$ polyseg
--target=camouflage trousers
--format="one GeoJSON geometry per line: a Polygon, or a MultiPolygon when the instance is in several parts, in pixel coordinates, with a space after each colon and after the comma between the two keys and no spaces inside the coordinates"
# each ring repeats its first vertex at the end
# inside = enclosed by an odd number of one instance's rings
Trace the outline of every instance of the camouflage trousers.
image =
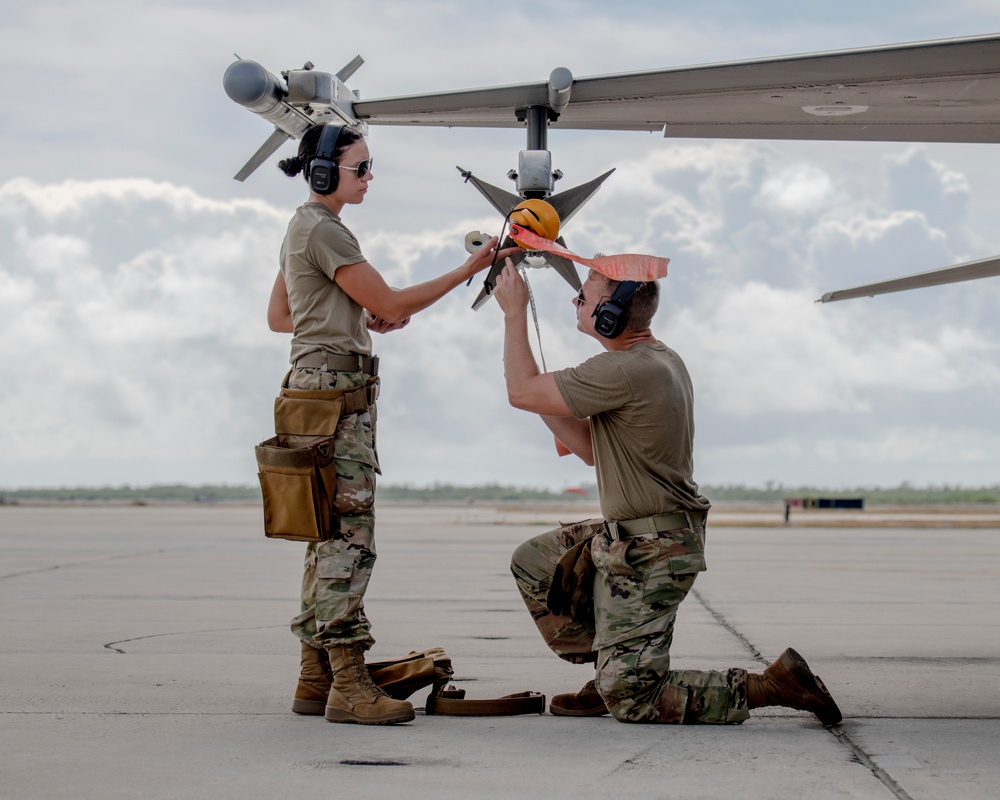
{"type": "Polygon", "coordinates": [[[622,722],[683,723],[741,723],[749,717],[745,669],[734,668],[723,671],[670,670],[670,650],[677,611],[704,565],[704,529],[699,527],[663,532],[656,538],[611,539],[603,520],[596,519],[565,525],[524,542],[513,554],[511,569],[524,602],[547,645],[562,658],[573,663],[596,662],[595,684],[613,716],[622,722]],[[546,603],[560,560],[574,547],[588,547],[593,564],[593,613],[586,614],[553,613],[546,603]]]}
{"type": "MultiPolygon", "coordinates": [[[[301,611],[291,622],[291,630],[299,638],[319,648],[333,644],[362,643],[369,647],[375,642],[364,609],[364,598],[376,558],[374,535],[374,509],[375,475],[378,469],[375,441],[376,413],[373,405],[366,411],[341,416],[335,432],[334,457],[336,468],[336,488],[333,507],[338,527],[332,539],[307,545],[301,591],[301,611]]],[[[319,368],[292,369],[288,383],[289,388],[313,390],[354,388],[365,385],[365,374],[358,372],[332,372],[319,368]]]]}

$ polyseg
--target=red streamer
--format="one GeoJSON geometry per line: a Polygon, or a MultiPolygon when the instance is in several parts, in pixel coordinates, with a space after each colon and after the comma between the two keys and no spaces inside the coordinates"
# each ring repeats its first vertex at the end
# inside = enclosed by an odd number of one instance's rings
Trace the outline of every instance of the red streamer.
{"type": "Polygon", "coordinates": [[[525,249],[546,251],[567,258],[591,268],[612,280],[650,281],[666,277],[670,259],[640,254],[620,254],[589,259],[580,256],[552,241],[539,236],[530,230],[518,225],[510,225],[511,237],[526,245],[525,249]]]}

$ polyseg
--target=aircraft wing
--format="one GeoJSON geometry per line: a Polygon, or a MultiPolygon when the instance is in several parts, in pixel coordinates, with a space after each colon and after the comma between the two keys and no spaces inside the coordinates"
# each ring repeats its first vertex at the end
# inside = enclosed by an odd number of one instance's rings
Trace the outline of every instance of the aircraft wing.
{"type": "MultiPolygon", "coordinates": [[[[579,78],[573,79],[568,104],[550,124],[550,128],[661,131],[665,137],[940,142],[1000,142],[1000,34],[963,38],[579,78]]],[[[354,115],[371,125],[416,125],[458,127],[522,127],[527,106],[549,106],[549,84],[534,83],[353,102],[354,115]]]]}
{"type": "Polygon", "coordinates": [[[853,288],[825,293],[817,302],[830,302],[861,297],[870,297],[875,295],[991,277],[1000,276],[1000,258],[991,258],[885,281],[853,288]]]}

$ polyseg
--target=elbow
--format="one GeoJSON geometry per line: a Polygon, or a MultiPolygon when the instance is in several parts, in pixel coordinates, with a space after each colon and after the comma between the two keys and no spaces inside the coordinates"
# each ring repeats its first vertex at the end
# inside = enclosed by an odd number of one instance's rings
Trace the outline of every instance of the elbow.
{"type": "Polygon", "coordinates": [[[287,316],[268,314],[267,319],[268,326],[271,331],[279,333],[289,333],[293,332],[293,327],[290,315],[287,316]]]}
{"type": "Polygon", "coordinates": [[[387,303],[383,306],[377,309],[369,308],[368,311],[378,318],[384,320],[389,323],[399,323],[412,316],[415,311],[398,296],[398,291],[393,291],[394,296],[390,297],[387,303]]]}
{"type": "Polygon", "coordinates": [[[413,308],[412,303],[407,302],[404,292],[394,288],[389,288],[388,292],[368,298],[362,304],[366,311],[374,317],[389,323],[399,323],[413,315],[420,308],[413,308]]]}
{"type": "Polygon", "coordinates": [[[509,405],[515,408],[527,411],[534,411],[530,404],[528,397],[523,392],[519,392],[512,388],[508,388],[507,397],[509,405]]]}

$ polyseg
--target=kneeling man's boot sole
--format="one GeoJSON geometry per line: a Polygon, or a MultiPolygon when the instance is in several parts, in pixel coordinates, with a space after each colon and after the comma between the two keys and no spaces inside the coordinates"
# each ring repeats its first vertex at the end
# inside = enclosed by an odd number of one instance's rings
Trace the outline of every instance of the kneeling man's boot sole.
{"type": "Polygon", "coordinates": [[[824,726],[830,727],[842,722],[842,713],[822,680],[811,671],[804,658],[792,648],[788,648],[760,675],[748,676],[756,684],[748,687],[751,708],[776,705],[812,712],[824,726]]]}

